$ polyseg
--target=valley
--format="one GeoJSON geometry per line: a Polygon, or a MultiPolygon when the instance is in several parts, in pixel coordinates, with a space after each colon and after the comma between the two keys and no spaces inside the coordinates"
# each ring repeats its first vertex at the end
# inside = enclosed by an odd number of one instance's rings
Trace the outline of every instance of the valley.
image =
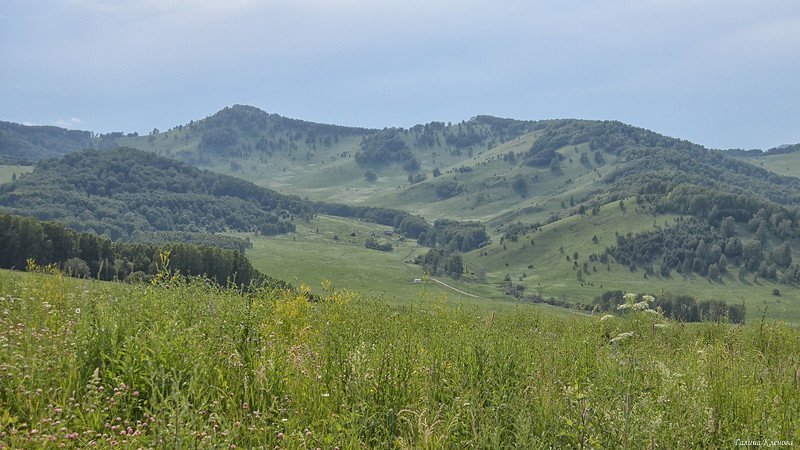
{"type": "MultiPolygon", "coordinates": [[[[749,314],[800,323],[800,292],[792,263],[800,253],[794,208],[800,201],[800,179],[791,176],[795,152],[731,158],[693,144],[615,122],[562,120],[524,121],[481,116],[459,123],[434,122],[409,128],[364,129],[306,122],[268,113],[249,106],[234,105],[204,119],[145,136],[117,134],[99,135],[86,142],[102,153],[84,153],[62,166],[50,161],[30,175],[30,166],[0,166],[0,180],[6,183],[0,201],[16,213],[66,221],[76,227],[119,238],[164,240],[176,229],[185,237],[214,232],[251,242],[245,254],[262,273],[319,291],[324,279],[340,287],[363,290],[401,304],[420,293],[413,280],[424,277],[425,268],[412,262],[423,258],[431,248],[417,243],[416,235],[401,237],[400,222],[408,213],[433,224],[438,220],[478,221],[485,229],[487,241],[463,251],[463,273],[458,279],[431,273],[451,286],[486,300],[463,295],[432,282],[423,288],[473,303],[539,301],[590,310],[597,297],[606,291],[638,291],[657,295],[683,295],[744,305],[749,314]],[[748,259],[732,250],[722,262],[697,253],[700,239],[677,253],[669,262],[659,251],[636,262],[620,262],[609,256],[622,236],[668,236],[686,221],[698,220],[717,231],[705,239],[716,239],[724,217],[732,217],[738,242],[757,241],[762,250],[748,259]],[[108,166],[96,165],[100,181],[124,164],[131,180],[99,187],[68,179],[54,189],[45,187],[71,170],[86,175],[82,165],[109,154],[108,166]],[[188,216],[171,199],[155,209],[135,197],[132,190],[150,176],[151,199],[186,195],[183,205],[204,205],[211,214],[188,216]],[[98,204],[69,218],[48,203],[87,205],[85,198],[98,204]],[[388,253],[363,247],[372,232],[394,247],[388,253]],[[775,265],[770,255],[784,242],[790,249],[790,265],[775,265]],[[253,211],[253,198],[272,209],[269,226],[253,211]],[[695,203],[695,187],[703,189],[703,204],[695,203]],[[157,155],[151,162],[133,148],[157,155]],[[124,145],[132,150],[102,150],[124,145]],[[159,216],[182,218],[165,223],[159,216]],[[188,166],[211,170],[201,174],[188,166]],[[17,171],[20,181],[9,179],[17,171]]],[[[15,154],[19,160],[59,152],[35,146],[37,153],[15,154]]],[[[24,141],[24,128],[16,127],[16,141],[24,141]]],[[[49,139],[65,138],[54,131],[49,139]]]]}

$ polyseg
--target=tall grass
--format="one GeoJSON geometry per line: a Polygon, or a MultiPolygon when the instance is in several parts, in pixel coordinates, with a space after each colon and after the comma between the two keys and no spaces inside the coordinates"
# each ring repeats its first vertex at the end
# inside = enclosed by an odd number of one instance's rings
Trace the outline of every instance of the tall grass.
{"type": "Polygon", "coordinates": [[[0,278],[0,447],[153,447],[164,448],[227,447],[346,448],[375,447],[672,448],[733,446],[739,440],[800,441],[800,331],[782,323],[757,320],[743,327],[723,324],[680,325],[645,313],[619,317],[559,317],[526,309],[499,312],[454,306],[439,298],[419,298],[413,305],[395,306],[351,292],[326,289],[323,301],[311,304],[298,292],[265,290],[247,296],[197,280],[163,279],[154,287],[78,281],[55,275],[2,273],[0,278]]]}

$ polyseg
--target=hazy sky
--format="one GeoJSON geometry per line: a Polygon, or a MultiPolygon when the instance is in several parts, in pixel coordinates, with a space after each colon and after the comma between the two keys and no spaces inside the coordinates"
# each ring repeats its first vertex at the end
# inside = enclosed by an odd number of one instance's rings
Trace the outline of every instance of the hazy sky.
{"type": "Polygon", "coordinates": [[[567,118],[614,119],[718,148],[766,148],[800,141],[800,3],[796,0],[563,0],[545,1],[403,0],[219,0],[3,0],[0,13],[0,120],[61,126],[105,132],[162,130],[206,116],[235,103],[248,104],[282,115],[312,121],[370,127],[405,126],[432,121],[461,121],[480,114],[526,119],[567,118]]]}

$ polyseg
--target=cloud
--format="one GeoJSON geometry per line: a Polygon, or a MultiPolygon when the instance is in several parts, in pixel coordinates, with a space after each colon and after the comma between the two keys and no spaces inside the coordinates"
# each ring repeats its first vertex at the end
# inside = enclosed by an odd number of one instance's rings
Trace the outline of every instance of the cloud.
{"type": "Polygon", "coordinates": [[[65,128],[69,129],[74,128],[83,124],[83,122],[80,118],[76,117],[72,117],[68,119],[64,119],[59,117],[54,121],[52,123],[53,125],[58,127],[65,128]]]}

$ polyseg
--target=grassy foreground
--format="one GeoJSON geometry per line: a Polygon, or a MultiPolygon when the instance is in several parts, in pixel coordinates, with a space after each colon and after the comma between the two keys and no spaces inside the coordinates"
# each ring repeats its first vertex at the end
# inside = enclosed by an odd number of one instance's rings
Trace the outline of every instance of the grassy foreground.
{"type": "Polygon", "coordinates": [[[753,320],[744,328],[721,324],[679,325],[642,312],[622,317],[561,317],[525,307],[497,312],[448,305],[442,298],[424,298],[412,304],[394,306],[350,292],[326,290],[322,302],[311,304],[295,292],[266,290],[247,296],[200,282],[165,278],[155,287],[79,281],[60,276],[0,272],[0,447],[147,447],[170,448],[221,447],[342,448],[385,447],[661,448],[730,447],[746,439],[800,443],[800,330],[782,323],[753,320]]]}

